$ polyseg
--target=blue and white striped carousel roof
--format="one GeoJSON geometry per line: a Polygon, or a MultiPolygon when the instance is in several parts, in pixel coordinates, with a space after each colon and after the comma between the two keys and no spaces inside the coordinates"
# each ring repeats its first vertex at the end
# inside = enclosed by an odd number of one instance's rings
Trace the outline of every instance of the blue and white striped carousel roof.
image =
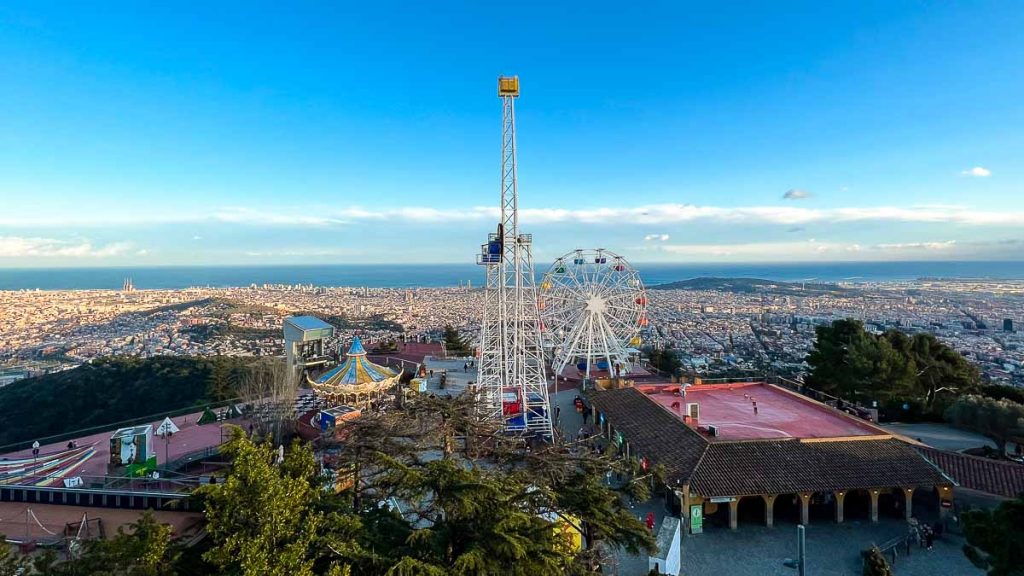
{"type": "Polygon", "coordinates": [[[388,368],[370,362],[366,357],[366,352],[361,343],[360,339],[356,337],[347,353],[345,362],[323,374],[317,379],[316,383],[322,385],[332,385],[347,384],[352,385],[379,382],[393,377],[397,374],[388,368]]]}

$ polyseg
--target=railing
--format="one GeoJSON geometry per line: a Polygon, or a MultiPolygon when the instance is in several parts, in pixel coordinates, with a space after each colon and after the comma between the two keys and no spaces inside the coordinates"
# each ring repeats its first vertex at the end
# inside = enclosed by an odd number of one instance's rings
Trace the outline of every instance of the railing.
{"type": "Polygon", "coordinates": [[[763,382],[787,389],[840,410],[853,409],[859,417],[866,418],[873,412],[869,408],[807,386],[800,382],[777,375],[758,377],[739,377],[706,379],[702,378],[695,385],[754,383],[763,382]]]}
{"type": "Polygon", "coordinates": [[[139,492],[169,494],[174,494],[199,487],[199,477],[182,475],[173,476],[161,474],[160,478],[155,479],[147,476],[135,477],[88,475],[44,475],[27,477],[18,483],[5,483],[4,478],[0,475],[0,488],[5,489],[57,490],[98,491],[110,491],[128,493],[139,492]],[[76,486],[68,487],[64,486],[63,481],[72,478],[81,478],[81,483],[76,486]],[[54,486],[44,486],[40,483],[58,481],[54,486]]]}
{"type": "Polygon", "coordinates": [[[165,417],[175,417],[204,411],[207,408],[214,409],[221,408],[242,402],[242,398],[233,398],[233,399],[212,403],[191,406],[178,409],[95,426],[64,433],[21,441],[0,446],[0,454],[22,450],[30,448],[34,441],[38,441],[41,445],[57,443],[67,440],[75,439],[101,432],[111,432],[115,429],[145,424],[160,420],[165,417]]]}
{"type": "Polygon", "coordinates": [[[174,471],[194,461],[217,455],[220,453],[220,445],[207,447],[201,450],[194,451],[183,455],[175,459],[165,463],[161,468],[162,471],[174,471]]]}

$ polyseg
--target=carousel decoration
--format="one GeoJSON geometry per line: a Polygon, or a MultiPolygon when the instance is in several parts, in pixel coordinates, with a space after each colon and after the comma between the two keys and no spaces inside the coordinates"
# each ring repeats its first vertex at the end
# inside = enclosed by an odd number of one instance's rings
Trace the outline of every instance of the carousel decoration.
{"type": "Polygon", "coordinates": [[[365,408],[391,391],[399,382],[402,372],[372,363],[368,360],[360,338],[356,336],[346,355],[346,360],[338,366],[324,373],[314,381],[306,377],[309,383],[317,395],[322,398],[330,405],[346,405],[365,408]]]}

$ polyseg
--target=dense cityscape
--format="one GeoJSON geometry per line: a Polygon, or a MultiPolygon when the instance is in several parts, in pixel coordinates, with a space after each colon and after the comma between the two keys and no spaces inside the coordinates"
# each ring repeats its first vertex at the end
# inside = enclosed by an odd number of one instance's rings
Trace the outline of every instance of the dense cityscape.
{"type": "MultiPolygon", "coordinates": [[[[305,313],[348,319],[350,327],[340,328],[335,339],[327,344],[336,351],[358,333],[367,342],[392,339],[435,340],[446,325],[456,327],[472,341],[478,336],[482,291],[459,287],[405,289],[269,286],[234,288],[196,288],[181,290],[0,291],[0,320],[6,327],[0,339],[1,384],[26,376],[61,370],[103,356],[212,355],[243,356],[280,355],[280,333],[283,317],[305,313]]],[[[895,327],[908,332],[931,332],[975,363],[989,381],[1024,386],[1024,332],[1017,329],[1024,323],[1024,282],[922,280],[918,282],[848,284],[828,287],[778,283],[752,289],[739,281],[733,286],[648,289],[651,324],[642,344],[676,349],[688,371],[695,374],[801,374],[815,337],[815,327],[843,318],[857,318],[876,331],[895,327]]]]}

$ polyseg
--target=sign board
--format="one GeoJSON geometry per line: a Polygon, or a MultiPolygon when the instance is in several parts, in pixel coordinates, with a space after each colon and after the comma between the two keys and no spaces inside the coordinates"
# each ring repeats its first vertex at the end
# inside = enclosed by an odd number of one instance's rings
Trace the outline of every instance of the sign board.
{"type": "Polygon", "coordinates": [[[83,486],[84,483],[82,478],[79,476],[69,478],[65,478],[63,481],[64,486],[67,488],[77,488],[83,486]]]}
{"type": "Polygon", "coordinates": [[[941,507],[946,508],[952,508],[953,504],[954,503],[950,500],[942,500],[941,503],[941,507]]]}
{"type": "Polygon", "coordinates": [[[169,417],[165,417],[165,418],[156,431],[156,434],[160,436],[165,436],[172,435],[179,432],[179,429],[169,417]]]}
{"type": "Polygon", "coordinates": [[[725,503],[734,501],[737,499],[734,497],[712,497],[709,501],[713,503],[725,503]]]}
{"type": "Polygon", "coordinates": [[[702,533],[703,521],[703,506],[699,504],[690,505],[690,532],[693,534],[698,534],[702,533]]]}

